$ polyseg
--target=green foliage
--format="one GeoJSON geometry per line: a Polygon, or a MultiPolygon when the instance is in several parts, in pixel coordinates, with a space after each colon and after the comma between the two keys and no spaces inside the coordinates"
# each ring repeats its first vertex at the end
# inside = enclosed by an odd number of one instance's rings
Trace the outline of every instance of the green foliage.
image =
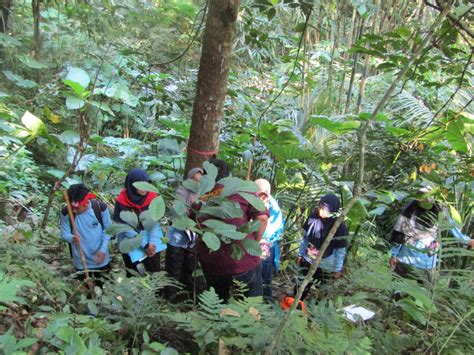
{"type": "MultiPolygon", "coordinates": [[[[114,274],[94,300],[77,293],[66,252],[58,258],[57,233],[24,226],[23,220],[33,223],[45,210],[47,189],[68,170],[82,131],[90,134],[84,157],[66,184],[82,181],[110,202],[118,193],[128,170],[139,167],[148,170],[154,184],[140,183],[135,187],[160,194],[139,218],[147,231],[168,212],[176,228],[196,231],[212,251],[231,242],[233,258],[241,258],[244,251],[257,256],[260,251],[256,242],[242,238],[260,227],[257,221],[236,230],[221,220],[243,216],[239,204],[227,199],[237,193],[258,209],[263,208],[254,183],[242,180],[252,159],[252,178],[267,177],[287,219],[284,245],[289,247],[285,280],[290,280],[292,252],[301,233],[301,225],[326,190],[339,194],[344,204],[350,199],[359,171],[358,128],[368,119],[394,78],[434,21],[438,11],[421,11],[413,1],[396,8],[387,3],[374,4],[360,1],[323,6],[307,1],[269,1],[243,2],[239,12],[218,154],[231,165],[233,176],[221,180],[223,192],[201,203],[200,210],[172,198],[174,187],[180,183],[185,160],[199,59],[203,2],[166,0],[152,2],[120,1],[42,2],[40,31],[42,50],[33,58],[31,4],[15,1],[7,33],[0,33],[2,76],[0,83],[0,168],[1,226],[10,225],[0,240],[3,290],[9,290],[9,301],[30,313],[27,319],[15,318],[3,309],[9,322],[1,339],[3,353],[28,351],[36,338],[45,352],[112,352],[127,348],[132,353],[174,353],[156,334],[163,323],[163,314],[176,316],[176,323],[189,330],[204,352],[217,352],[220,344],[234,352],[262,352],[269,343],[283,314],[277,306],[246,299],[223,306],[212,293],[204,293],[199,310],[163,304],[154,293],[169,281],[162,279],[123,279],[123,272],[114,274]],[[351,13],[353,8],[365,26],[353,48],[347,48],[347,38],[353,38],[351,13]],[[23,279],[35,285],[12,295],[12,284],[23,279]],[[368,63],[364,94],[358,107],[359,96],[366,58],[368,63]],[[213,216],[198,228],[199,216],[213,216]],[[352,66],[355,70],[352,92],[349,88],[352,66]],[[312,15],[306,29],[304,22],[311,7],[312,15]],[[194,220],[186,214],[191,207],[194,220]],[[35,338],[39,328],[44,337],[35,338]]],[[[472,233],[472,89],[471,50],[461,27],[468,4],[454,4],[450,19],[440,23],[431,46],[415,63],[367,132],[364,191],[347,218],[353,238],[345,275],[318,305],[308,304],[308,317],[292,314],[280,353],[331,353],[474,352],[471,337],[466,336],[472,327],[472,254],[445,234],[452,227],[444,214],[439,223],[443,234],[439,279],[432,295],[415,283],[394,277],[386,265],[386,238],[401,207],[423,180],[435,187],[437,200],[443,201],[456,225],[466,234],[472,233]],[[351,325],[341,315],[341,307],[354,302],[376,310],[377,317],[366,325],[351,325]],[[392,290],[400,290],[404,297],[395,301],[392,290]]],[[[189,179],[182,184],[202,197],[215,187],[215,169],[206,163],[206,174],[199,184],[189,179]]],[[[115,234],[137,228],[138,218],[129,216],[122,218],[131,225],[113,225],[107,232],[115,234]]],[[[140,234],[119,247],[121,251],[134,249],[141,241],[140,234]]],[[[53,215],[57,213],[59,201],[53,201],[53,215]]]]}
{"type": "MultiPolygon", "coordinates": [[[[14,302],[21,303],[26,302],[16,295],[20,290],[23,287],[29,286],[30,287],[34,285],[31,281],[22,279],[10,278],[0,271],[0,286],[2,290],[0,297],[0,302],[5,303],[10,303],[14,302]]],[[[5,309],[5,307],[0,304],[0,310],[5,309]]]]}

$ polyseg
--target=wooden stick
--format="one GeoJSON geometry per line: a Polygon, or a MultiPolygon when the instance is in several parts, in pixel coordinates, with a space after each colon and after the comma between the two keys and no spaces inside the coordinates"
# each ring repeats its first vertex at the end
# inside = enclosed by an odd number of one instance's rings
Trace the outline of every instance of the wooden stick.
{"type": "MultiPolygon", "coordinates": [[[[74,235],[79,235],[75,221],[74,216],[69,198],[68,193],[66,189],[62,191],[64,199],[66,203],[69,217],[71,226],[72,226],[72,230],[74,235]]],[[[78,244],[76,241],[83,268],[86,277],[86,281],[90,279],[87,267],[85,256],[79,242],[78,244]]],[[[90,284],[88,283],[88,284],[90,288],[90,284]]]]}

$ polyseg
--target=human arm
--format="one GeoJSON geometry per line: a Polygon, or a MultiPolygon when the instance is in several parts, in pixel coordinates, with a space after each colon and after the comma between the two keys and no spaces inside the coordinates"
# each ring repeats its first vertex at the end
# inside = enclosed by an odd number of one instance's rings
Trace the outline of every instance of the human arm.
{"type": "Polygon", "coordinates": [[[468,235],[463,234],[460,230],[455,224],[454,220],[451,218],[449,218],[449,222],[452,227],[449,231],[452,235],[462,243],[472,248],[474,245],[474,239],[470,239],[468,235]]]}
{"type": "Polygon", "coordinates": [[[108,208],[104,209],[106,210],[101,211],[102,223],[103,223],[102,234],[102,238],[101,245],[98,252],[95,255],[96,262],[99,264],[103,263],[104,260],[108,252],[108,248],[110,240],[110,236],[106,233],[106,231],[110,226],[111,225],[111,221],[110,214],[108,208]]]}
{"type": "Polygon", "coordinates": [[[103,211],[101,211],[103,225],[102,240],[101,246],[99,250],[99,251],[105,253],[108,251],[109,241],[110,243],[110,237],[107,233],[106,231],[111,225],[111,221],[110,214],[108,208],[107,208],[103,211]]]}
{"type": "Polygon", "coordinates": [[[268,215],[264,214],[257,216],[256,219],[257,220],[261,223],[260,224],[259,230],[254,233],[255,240],[258,242],[261,240],[267,226],[268,220],[268,215]]]}
{"type": "Polygon", "coordinates": [[[158,245],[162,243],[163,233],[161,227],[159,223],[156,223],[153,227],[148,233],[149,236],[147,245],[144,246],[146,250],[148,255],[151,256],[155,253],[158,245]]]}
{"type": "Polygon", "coordinates": [[[400,252],[402,245],[400,244],[396,244],[391,248],[390,252],[391,256],[389,260],[389,264],[392,269],[395,269],[397,262],[397,257],[400,252]]]}
{"type": "Polygon", "coordinates": [[[338,248],[334,249],[334,269],[335,273],[339,273],[342,271],[346,254],[347,252],[347,248],[343,247],[345,248],[338,248]]]}
{"type": "Polygon", "coordinates": [[[60,215],[61,235],[62,239],[69,243],[73,243],[73,240],[78,239],[73,237],[75,237],[71,231],[72,230],[68,214],[64,215],[61,212],[60,215]]]}

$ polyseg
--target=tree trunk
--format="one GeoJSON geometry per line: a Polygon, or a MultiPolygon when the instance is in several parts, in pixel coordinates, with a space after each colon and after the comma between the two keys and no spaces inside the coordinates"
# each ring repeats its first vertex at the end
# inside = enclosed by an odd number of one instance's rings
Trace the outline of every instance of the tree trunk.
{"type": "MultiPolygon", "coordinates": [[[[352,67],[347,96],[345,108],[344,112],[346,115],[349,111],[352,93],[353,86],[356,73],[358,60],[360,55],[356,52],[354,55],[353,63],[352,67]]],[[[361,38],[363,33],[364,27],[365,19],[361,19],[360,24],[360,29],[359,27],[358,35],[356,40],[354,40],[354,43],[361,38]]]]}
{"type": "MultiPolygon", "coordinates": [[[[357,12],[357,11],[355,7],[353,9],[351,24],[351,29],[348,38],[347,48],[343,55],[342,60],[343,65],[342,74],[341,85],[340,83],[338,99],[336,106],[337,108],[337,114],[340,114],[342,110],[341,106],[342,102],[342,96],[343,94],[345,81],[348,55],[347,51],[351,48],[352,44],[353,38],[355,38],[355,34],[354,34],[356,26],[355,25],[357,17],[356,18],[357,12]]],[[[344,32],[345,34],[345,29],[344,32]]]]}
{"type": "Polygon", "coordinates": [[[203,44],[196,90],[196,96],[193,108],[192,120],[188,145],[185,172],[194,167],[202,166],[202,163],[217,152],[219,144],[220,124],[223,114],[224,102],[226,97],[230,56],[232,51],[233,38],[239,7],[239,0],[210,0],[208,16],[206,22],[206,26],[203,37],[203,44]]]}
{"type": "Polygon", "coordinates": [[[39,58],[40,53],[41,49],[40,26],[41,15],[40,12],[40,0],[32,0],[32,8],[34,23],[34,56],[37,61],[39,58]]]}
{"type": "MultiPolygon", "coordinates": [[[[364,67],[360,81],[359,88],[359,92],[355,112],[356,115],[360,114],[362,105],[362,101],[365,93],[366,81],[368,76],[369,66],[370,54],[365,55],[364,67]]],[[[371,34],[374,34],[377,23],[380,5],[380,0],[375,0],[375,5],[377,9],[372,20],[371,34]]],[[[369,48],[368,44],[366,47],[369,48]]]]}
{"type": "Polygon", "coordinates": [[[12,0],[0,0],[0,33],[5,33],[7,32],[8,24],[8,18],[10,13],[12,2],[12,0]]]}

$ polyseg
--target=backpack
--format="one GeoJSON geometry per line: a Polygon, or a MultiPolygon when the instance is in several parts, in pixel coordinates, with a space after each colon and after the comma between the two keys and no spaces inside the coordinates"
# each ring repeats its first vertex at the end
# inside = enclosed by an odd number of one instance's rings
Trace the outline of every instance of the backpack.
{"type": "MultiPolygon", "coordinates": [[[[103,212],[107,209],[107,205],[102,201],[97,199],[91,199],[90,202],[96,218],[100,224],[103,230],[104,228],[102,216],[102,212],[103,212]]],[[[63,216],[67,216],[68,212],[66,205],[62,210],[61,212],[63,216]]],[[[72,224],[71,227],[71,232],[73,232],[72,229],[72,224]]]]}

